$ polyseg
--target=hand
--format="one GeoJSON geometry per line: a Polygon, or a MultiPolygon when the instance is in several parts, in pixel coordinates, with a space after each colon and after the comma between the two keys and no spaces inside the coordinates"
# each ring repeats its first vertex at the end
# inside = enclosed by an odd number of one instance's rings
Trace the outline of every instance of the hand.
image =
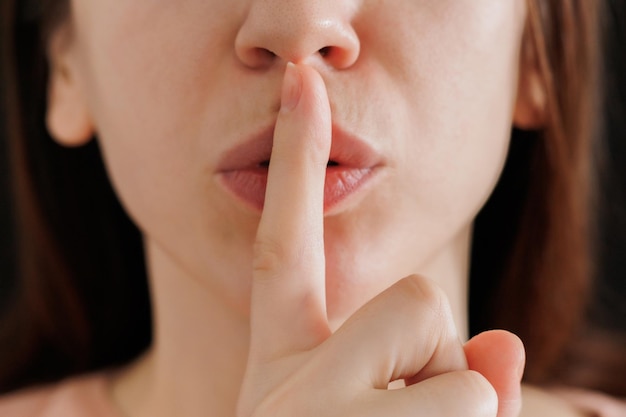
{"type": "Polygon", "coordinates": [[[419,276],[406,277],[362,307],[333,335],[330,330],[325,306],[325,268],[323,230],[323,189],[331,138],[331,119],[329,103],[323,80],[310,66],[289,64],[283,86],[282,106],[276,126],[264,208],[255,243],[251,309],[251,336],[249,360],[238,404],[238,417],[425,416],[485,416],[514,417],[519,411],[520,343],[514,336],[503,332],[481,335],[463,346],[459,340],[445,295],[435,286],[419,276]],[[408,387],[396,390],[387,390],[388,382],[405,378],[408,387]],[[504,407],[498,412],[498,395],[504,407]],[[468,370],[468,358],[471,367],[480,372],[468,370]],[[490,349],[503,349],[494,354],[490,349]]]}

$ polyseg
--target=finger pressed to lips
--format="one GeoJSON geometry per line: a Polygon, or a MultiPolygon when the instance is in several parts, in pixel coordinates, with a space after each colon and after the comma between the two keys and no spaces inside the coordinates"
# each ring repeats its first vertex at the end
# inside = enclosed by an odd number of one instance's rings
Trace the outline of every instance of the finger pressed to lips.
{"type": "MultiPolygon", "coordinates": [[[[330,335],[325,304],[325,267],[323,229],[324,182],[332,132],[329,104],[322,78],[311,67],[288,65],[283,90],[283,102],[287,103],[280,112],[275,131],[265,204],[256,238],[251,313],[251,360],[261,363],[318,347],[330,335]]],[[[336,357],[345,358],[339,367],[347,367],[345,375],[353,375],[365,372],[376,376],[371,385],[383,387],[392,379],[413,377],[419,380],[444,372],[467,369],[464,353],[456,332],[445,295],[435,286],[423,278],[414,276],[402,280],[361,309],[327,345],[336,357]]]]}
{"type": "MultiPolygon", "coordinates": [[[[338,411],[323,415],[396,416],[466,415],[471,416],[495,415],[498,405],[497,394],[492,383],[500,376],[469,371],[464,347],[458,337],[446,297],[435,285],[416,275],[401,280],[361,308],[332,337],[326,313],[324,238],[324,186],[332,135],[330,107],[324,81],[315,70],[304,65],[288,64],[283,84],[283,103],[275,128],[264,206],[255,242],[251,307],[251,334],[249,362],[241,392],[238,414],[244,416],[320,415],[318,409],[338,411]],[[402,390],[386,391],[387,383],[403,377],[409,386],[402,390]]],[[[506,374],[501,384],[495,383],[496,390],[511,392],[503,397],[517,402],[516,380],[511,382],[506,374]]],[[[492,369],[473,359],[478,368],[492,369]]],[[[514,411],[516,407],[508,407],[502,417],[514,411]]]]}
{"type": "Polygon", "coordinates": [[[326,315],[325,292],[325,265],[323,231],[324,185],[332,135],[330,107],[323,79],[315,70],[304,65],[288,64],[283,85],[283,104],[276,124],[264,206],[254,248],[254,265],[251,312],[251,354],[269,357],[310,349],[317,345],[330,334],[326,315]]]}

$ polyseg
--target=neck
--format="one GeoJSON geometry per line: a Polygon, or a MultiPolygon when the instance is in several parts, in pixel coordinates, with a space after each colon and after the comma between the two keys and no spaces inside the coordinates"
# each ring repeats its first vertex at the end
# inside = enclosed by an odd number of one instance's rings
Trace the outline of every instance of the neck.
{"type": "MultiPolygon", "coordinates": [[[[154,339],[150,350],[139,360],[118,374],[112,382],[112,393],[114,401],[126,416],[131,417],[178,415],[188,417],[212,415],[234,416],[237,399],[247,360],[249,326],[247,315],[215,295],[220,293],[214,290],[206,283],[194,278],[183,270],[155,245],[147,242],[148,263],[151,281],[154,322],[154,339]]],[[[467,289],[468,251],[471,232],[467,230],[462,233],[416,272],[436,280],[448,296],[460,337],[465,340],[467,336],[467,289]]]]}
{"type": "Polygon", "coordinates": [[[147,253],[150,272],[154,322],[154,338],[150,350],[138,361],[113,381],[113,398],[125,415],[132,417],[176,415],[188,417],[212,415],[233,415],[241,382],[246,365],[249,332],[247,319],[217,297],[205,283],[195,280],[179,268],[155,245],[147,243],[147,253]]]}
{"type": "Polygon", "coordinates": [[[460,339],[467,342],[469,333],[468,306],[468,293],[470,258],[469,254],[472,234],[471,226],[460,232],[455,239],[426,263],[418,272],[422,275],[436,282],[443,290],[447,296],[460,339]]]}

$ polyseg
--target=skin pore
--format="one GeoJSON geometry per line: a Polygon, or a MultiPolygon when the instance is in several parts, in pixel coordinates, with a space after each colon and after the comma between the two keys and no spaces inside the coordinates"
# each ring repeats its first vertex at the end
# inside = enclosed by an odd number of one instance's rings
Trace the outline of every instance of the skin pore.
{"type": "MultiPolygon", "coordinates": [[[[406,309],[417,309],[424,318],[433,303],[445,313],[431,320],[442,328],[434,339],[444,346],[424,353],[422,367],[412,362],[395,377],[412,375],[425,368],[423,377],[468,368],[458,339],[467,340],[467,273],[472,221],[494,187],[505,160],[512,124],[534,125],[541,96],[534,71],[520,62],[527,8],[524,0],[406,0],[391,2],[375,0],[181,0],[173,3],[159,0],[97,2],[74,0],[68,20],[58,28],[50,42],[51,73],[48,120],[50,132],[62,145],[79,146],[96,134],[113,184],[124,206],[144,234],[155,319],[153,345],[143,358],[113,377],[112,394],[123,413],[133,417],[171,415],[232,415],[238,406],[240,415],[276,415],[271,398],[285,394],[279,380],[315,381],[306,370],[331,356],[326,351],[368,346],[345,334],[359,333],[359,320],[405,336],[412,328],[402,328],[406,309]],[[223,187],[220,163],[228,152],[273,125],[275,145],[263,221],[260,212],[242,203],[223,187]],[[367,185],[325,213],[321,212],[324,169],[334,133],[339,128],[373,148],[379,164],[367,185]],[[296,108],[285,112],[286,62],[296,62],[296,108]],[[419,273],[444,291],[440,294],[421,279],[400,281],[362,313],[329,339],[359,308],[404,277],[419,273]],[[416,281],[424,303],[403,308],[402,297],[416,281]],[[277,290],[262,275],[298,277],[277,290]],[[263,255],[267,249],[285,255],[277,265],[263,255]],[[292,338],[299,341],[282,349],[272,345],[292,338]],[[264,359],[288,352],[284,359],[271,364],[264,359]],[[270,401],[255,398],[265,391],[270,401]],[[268,381],[257,381],[262,370],[268,381]]],[[[452,390],[454,380],[431,379],[452,390]]],[[[491,398],[483,384],[478,391],[491,398]]]]}

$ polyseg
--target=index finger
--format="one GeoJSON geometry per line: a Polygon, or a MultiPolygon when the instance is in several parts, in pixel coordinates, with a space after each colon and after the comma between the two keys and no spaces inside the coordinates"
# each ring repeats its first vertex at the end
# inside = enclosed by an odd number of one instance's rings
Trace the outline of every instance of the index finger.
{"type": "Polygon", "coordinates": [[[281,108],[275,129],[264,207],[255,242],[251,310],[251,353],[268,358],[273,358],[310,349],[316,346],[330,334],[326,312],[325,295],[325,265],[323,231],[324,184],[332,134],[330,107],[325,86],[321,76],[311,67],[289,63],[284,78],[281,108]]]}

